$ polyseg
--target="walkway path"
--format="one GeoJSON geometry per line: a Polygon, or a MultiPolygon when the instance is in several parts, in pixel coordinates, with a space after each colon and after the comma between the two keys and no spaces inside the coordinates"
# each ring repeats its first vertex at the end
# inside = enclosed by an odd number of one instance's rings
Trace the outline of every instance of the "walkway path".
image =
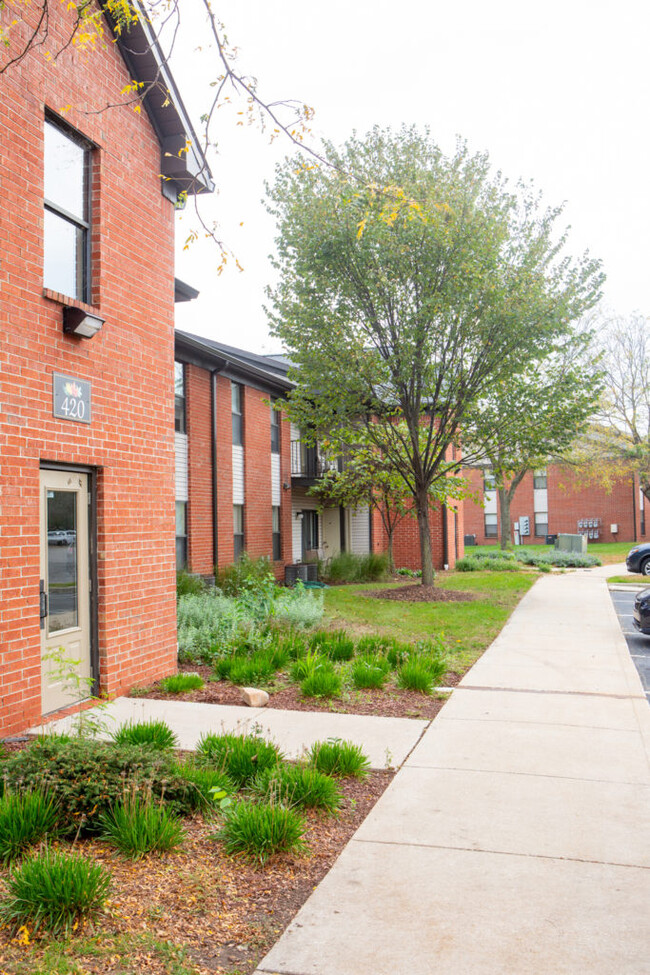
{"type": "Polygon", "coordinates": [[[258,968],[258,975],[646,975],[650,972],[650,822],[650,713],[603,580],[617,568],[600,570],[542,577],[526,596],[496,641],[467,675],[329,873],[258,968]]]}

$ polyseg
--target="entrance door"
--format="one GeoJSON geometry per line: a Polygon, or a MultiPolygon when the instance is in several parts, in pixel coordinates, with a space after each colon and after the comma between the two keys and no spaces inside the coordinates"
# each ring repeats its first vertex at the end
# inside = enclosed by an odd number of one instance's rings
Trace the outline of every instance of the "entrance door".
{"type": "Polygon", "coordinates": [[[90,696],[91,658],[91,624],[89,568],[89,487],[87,474],[60,470],[41,470],[41,644],[42,666],[42,713],[46,714],[73,704],[90,696]]]}
{"type": "Polygon", "coordinates": [[[323,541],[322,545],[325,558],[331,558],[339,554],[341,550],[341,515],[340,508],[336,507],[328,507],[323,510],[322,519],[322,527],[323,541]]]}

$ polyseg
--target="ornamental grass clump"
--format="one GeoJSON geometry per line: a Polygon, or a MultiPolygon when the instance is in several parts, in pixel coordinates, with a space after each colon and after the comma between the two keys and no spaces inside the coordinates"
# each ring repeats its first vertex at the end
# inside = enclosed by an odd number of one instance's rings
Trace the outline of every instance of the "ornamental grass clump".
{"type": "Polygon", "coordinates": [[[226,774],[238,788],[248,784],[260,770],[276,766],[283,758],[277,746],[256,735],[216,734],[210,733],[201,736],[197,745],[197,755],[203,761],[226,774]]]}
{"type": "Polygon", "coordinates": [[[315,743],[307,753],[307,761],[310,766],[327,775],[343,778],[349,777],[362,778],[366,777],[370,771],[370,763],[360,747],[351,741],[343,741],[339,739],[328,739],[328,740],[315,743]]]}
{"type": "Polygon", "coordinates": [[[196,801],[195,808],[199,809],[204,813],[211,810],[214,806],[213,789],[231,796],[237,791],[235,785],[224,771],[192,758],[185,761],[177,763],[176,768],[178,775],[191,784],[196,792],[196,801]]]}
{"type": "Polygon", "coordinates": [[[111,874],[102,866],[90,862],[80,855],[48,850],[23,862],[19,867],[14,869],[6,880],[7,896],[0,904],[0,923],[4,924],[15,934],[22,926],[34,933],[44,930],[54,937],[66,936],[80,931],[86,921],[93,919],[101,912],[111,885],[111,874]]]}
{"type": "Polygon", "coordinates": [[[177,847],[183,842],[185,835],[181,820],[160,801],[154,802],[150,794],[142,796],[136,792],[127,795],[109,811],[102,814],[99,821],[102,838],[114,846],[127,858],[138,859],[151,852],[167,852],[177,847]]]}
{"type": "Polygon", "coordinates": [[[191,673],[180,673],[162,679],[159,683],[159,688],[162,692],[177,694],[203,689],[205,683],[199,674],[191,673]]]}
{"type": "MultiPolygon", "coordinates": [[[[243,656],[237,656],[232,659],[228,670],[227,679],[234,684],[244,686],[255,684],[265,684],[271,681],[281,665],[278,661],[282,660],[282,655],[274,652],[273,647],[256,651],[249,657],[243,656]]],[[[285,658],[283,663],[287,663],[285,658]]]]}
{"type": "Polygon", "coordinates": [[[270,803],[278,803],[291,807],[320,809],[334,815],[338,810],[343,798],[341,791],[333,779],[314,768],[302,765],[282,765],[258,774],[253,781],[252,788],[255,794],[270,803]]]}
{"type": "Polygon", "coordinates": [[[389,651],[399,646],[398,641],[392,637],[377,635],[364,635],[358,641],[356,647],[356,653],[360,656],[366,654],[382,654],[387,655],[389,651]]]}
{"type": "Polygon", "coordinates": [[[332,634],[330,640],[321,644],[320,649],[333,661],[339,662],[351,660],[354,655],[354,642],[343,632],[332,634]]]}
{"type": "Polygon", "coordinates": [[[332,672],[335,670],[331,661],[317,650],[311,650],[303,656],[295,660],[291,666],[290,671],[291,679],[299,683],[308,677],[320,670],[327,670],[332,672]]]}
{"type": "Polygon", "coordinates": [[[19,792],[6,791],[0,800],[0,863],[7,864],[18,858],[31,847],[47,837],[55,837],[59,828],[60,811],[54,797],[40,790],[26,790],[19,792]]]}
{"type": "Polygon", "coordinates": [[[152,719],[147,721],[135,722],[127,722],[115,731],[111,736],[114,743],[120,745],[127,744],[141,746],[147,746],[160,751],[168,751],[178,746],[178,738],[169,726],[162,720],[152,719]]]}
{"type": "Polygon", "coordinates": [[[444,659],[425,655],[414,655],[403,663],[397,670],[397,685],[403,689],[416,691],[426,694],[431,694],[434,686],[438,686],[447,671],[447,665],[444,659]]]}
{"type": "Polygon", "coordinates": [[[341,696],[342,688],[342,679],[341,675],[332,669],[320,668],[307,676],[301,681],[300,687],[302,693],[305,697],[330,698],[341,696]]]}
{"type": "Polygon", "coordinates": [[[294,810],[277,803],[257,803],[241,801],[232,805],[225,811],[223,826],[215,837],[223,842],[226,852],[232,854],[240,853],[264,865],[272,855],[279,853],[300,853],[305,850],[304,835],[306,827],[304,821],[294,810]]]}
{"type": "Polygon", "coordinates": [[[387,658],[378,654],[364,654],[353,661],[350,670],[350,675],[353,685],[358,689],[381,689],[388,679],[391,667],[387,658]]]}

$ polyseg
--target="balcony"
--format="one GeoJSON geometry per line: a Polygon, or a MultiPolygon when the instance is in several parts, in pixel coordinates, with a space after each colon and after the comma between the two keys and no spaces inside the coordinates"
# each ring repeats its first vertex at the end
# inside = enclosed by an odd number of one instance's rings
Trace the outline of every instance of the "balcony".
{"type": "Polygon", "coordinates": [[[291,475],[294,480],[305,483],[316,481],[330,470],[341,470],[341,461],[337,459],[326,458],[320,451],[318,446],[306,446],[302,440],[291,441],[291,475]]]}

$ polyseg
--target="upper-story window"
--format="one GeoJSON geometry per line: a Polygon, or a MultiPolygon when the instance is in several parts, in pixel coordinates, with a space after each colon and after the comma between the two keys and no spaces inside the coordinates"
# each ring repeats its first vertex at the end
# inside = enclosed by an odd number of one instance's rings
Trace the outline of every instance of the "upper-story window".
{"type": "Polygon", "coordinates": [[[89,261],[90,245],[89,198],[90,148],[83,140],[46,118],[44,132],[44,287],[85,302],[89,301],[90,275],[89,261]]]}
{"type": "Polygon", "coordinates": [[[271,453],[280,453],[280,416],[278,410],[275,408],[276,400],[272,398],[271,403],[271,453]]]}
{"type": "Polygon", "coordinates": [[[231,382],[232,412],[232,441],[233,445],[239,445],[243,444],[243,433],[242,388],[241,384],[235,382],[231,382]]]}
{"type": "Polygon", "coordinates": [[[175,431],[179,433],[186,433],[186,412],[185,389],[185,371],[184,364],[179,362],[174,362],[175,372],[175,431]]]}
{"type": "Polygon", "coordinates": [[[484,484],[484,492],[487,493],[492,492],[496,490],[496,481],[495,476],[492,470],[485,468],[483,472],[484,484]]]}
{"type": "Polygon", "coordinates": [[[534,489],[547,489],[547,473],[545,469],[534,470],[534,489]]]}

